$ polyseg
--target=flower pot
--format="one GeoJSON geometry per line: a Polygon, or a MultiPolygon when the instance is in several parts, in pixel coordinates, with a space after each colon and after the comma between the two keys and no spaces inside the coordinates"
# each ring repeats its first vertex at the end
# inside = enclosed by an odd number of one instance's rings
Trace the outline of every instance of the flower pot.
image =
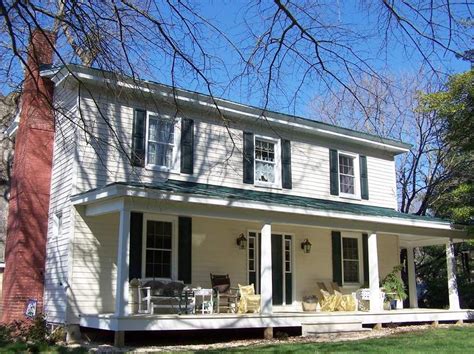
{"type": "Polygon", "coordinates": [[[317,303],[302,302],[302,305],[303,311],[316,311],[317,309],[317,303]]]}

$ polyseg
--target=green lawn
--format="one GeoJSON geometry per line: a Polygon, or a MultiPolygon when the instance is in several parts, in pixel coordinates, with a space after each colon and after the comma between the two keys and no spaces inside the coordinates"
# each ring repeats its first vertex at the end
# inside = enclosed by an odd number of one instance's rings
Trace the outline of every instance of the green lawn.
{"type": "Polygon", "coordinates": [[[352,352],[405,353],[457,352],[474,353],[474,326],[466,327],[452,327],[448,329],[432,329],[388,336],[386,337],[352,341],[325,343],[302,343],[286,344],[282,342],[278,344],[261,346],[235,348],[226,350],[232,352],[252,352],[256,351],[281,352],[347,352],[352,352]]]}

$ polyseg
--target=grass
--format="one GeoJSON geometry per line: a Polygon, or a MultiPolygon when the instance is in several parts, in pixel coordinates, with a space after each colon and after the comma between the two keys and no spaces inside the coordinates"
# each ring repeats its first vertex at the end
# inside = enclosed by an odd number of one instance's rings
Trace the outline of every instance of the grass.
{"type": "Polygon", "coordinates": [[[351,352],[404,353],[461,352],[472,353],[474,349],[474,326],[467,327],[453,327],[445,329],[431,329],[387,336],[388,337],[375,338],[352,341],[329,342],[323,343],[291,343],[287,344],[283,343],[269,345],[233,348],[224,351],[228,352],[252,352],[256,351],[279,352],[296,352],[300,353],[305,352],[338,352],[353,353],[351,352]]]}

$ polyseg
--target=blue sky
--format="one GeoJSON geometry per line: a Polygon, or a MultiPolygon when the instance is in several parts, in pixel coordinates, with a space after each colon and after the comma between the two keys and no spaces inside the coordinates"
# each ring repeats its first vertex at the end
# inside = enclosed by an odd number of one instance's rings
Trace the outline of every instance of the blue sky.
{"type": "MultiPolygon", "coordinates": [[[[368,60],[373,68],[385,74],[389,73],[396,77],[403,74],[419,72],[422,62],[422,56],[405,42],[399,41],[395,38],[385,46],[381,41],[383,36],[375,36],[362,43],[354,44],[354,49],[360,51],[368,60]],[[383,51],[379,51],[380,47],[385,47],[383,51]]],[[[247,29],[244,24],[244,19],[249,19],[247,1],[224,1],[212,0],[210,1],[201,1],[199,7],[202,13],[215,24],[239,43],[245,45],[253,45],[247,41],[247,29]]],[[[360,2],[354,1],[324,1],[319,3],[331,4],[332,10],[330,14],[332,20],[347,24],[353,29],[361,32],[368,31],[368,35],[373,34],[376,18],[370,11],[376,11],[376,9],[367,10],[360,7],[360,2]]],[[[300,115],[307,116],[311,112],[308,104],[315,95],[324,94],[324,89],[316,81],[304,87],[296,103],[290,107],[278,103],[279,91],[273,91],[276,102],[271,102],[270,108],[300,115]]],[[[262,98],[257,94],[252,94],[252,89],[245,85],[237,85],[224,88],[227,78],[225,74],[216,76],[221,83],[216,90],[217,94],[244,103],[261,105],[262,98]]],[[[458,59],[452,53],[436,50],[430,57],[431,61],[435,68],[447,73],[457,73],[469,70],[470,66],[468,62],[458,59]]],[[[227,70],[231,71],[235,68],[237,59],[231,50],[219,52],[220,57],[228,64],[227,70]]],[[[289,75],[284,81],[284,85],[288,92],[295,90],[298,79],[289,75]]],[[[190,82],[188,87],[200,91],[206,91],[194,82],[190,82]]],[[[258,32],[259,27],[254,14],[251,18],[254,31],[258,32]]],[[[268,2],[268,6],[272,6],[272,2],[268,2]]]]}

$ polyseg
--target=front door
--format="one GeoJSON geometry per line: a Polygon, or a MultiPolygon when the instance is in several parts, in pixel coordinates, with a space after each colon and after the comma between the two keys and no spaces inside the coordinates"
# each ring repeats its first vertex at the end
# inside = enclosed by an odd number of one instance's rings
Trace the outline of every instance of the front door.
{"type": "MultiPolygon", "coordinates": [[[[272,260],[272,284],[273,304],[277,305],[292,304],[292,294],[293,290],[292,285],[293,280],[292,277],[292,238],[290,235],[278,234],[272,234],[271,241],[272,248],[271,252],[272,260]]],[[[260,233],[249,232],[248,237],[248,278],[249,282],[254,284],[257,292],[260,293],[260,244],[260,233]]]]}

